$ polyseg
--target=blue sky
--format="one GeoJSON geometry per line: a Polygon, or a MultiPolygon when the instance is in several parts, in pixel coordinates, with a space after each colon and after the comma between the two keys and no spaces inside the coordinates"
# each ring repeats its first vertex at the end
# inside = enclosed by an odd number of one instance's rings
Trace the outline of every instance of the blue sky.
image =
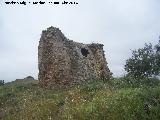
{"type": "MultiPolygon", "coordinates": [[[[4,1],[8,0],[1,0],[0,3],[0,70],[0,78],[6,81],[11,81],[17,78],[23,78],[29,75],[31,75],[37,78],[38,72],[38,44],[42,30],[43,30],[51,26],[59,27],[62,31],[68,38],[77,42],[89,43],[96,42],[104,44],[104,48],[109,68],[113,72],[114,76],[120,76],[125,73],[123,68],[125,63],[125,60],[131,56],[131,49],[135,49],[143,47],[144,43],[151,43],[155,44],[158,40],[160,33],[160,0],[92,0],[77,0],[78,5],[53,5],[49,4],[41,5],[5,5],[4,1]]],[[[36,0],[25,0],[31,2],[36,0]]],[[[47,2],[50,0],[43,0],[47,2]]],[[[17,1],[22,1],[20,0],[14,0],[17,1]]],[[[63,0],[56,0],[61,1],[63,0]]]]}

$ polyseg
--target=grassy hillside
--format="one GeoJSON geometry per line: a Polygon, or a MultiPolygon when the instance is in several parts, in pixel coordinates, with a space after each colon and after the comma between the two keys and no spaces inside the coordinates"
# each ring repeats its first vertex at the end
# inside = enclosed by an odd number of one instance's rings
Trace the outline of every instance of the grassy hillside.
{"type": "Polygon", "coordinates": [[[88,83],[85,85],[77,85],[71,88],[63,90],[48,90],[38,87],[38,81],[34,80],[24,80],[20,81],[20,80],[5,84],[4,86],[0,86],[0,119],[5,120],[160,120],[160,87],[157,83],[155,86],[133,87],[124,87],[121,82],[119,84],[120,79],[116,79],[111,83],[105,83],[104,81],[100,80],[88,83]]]}

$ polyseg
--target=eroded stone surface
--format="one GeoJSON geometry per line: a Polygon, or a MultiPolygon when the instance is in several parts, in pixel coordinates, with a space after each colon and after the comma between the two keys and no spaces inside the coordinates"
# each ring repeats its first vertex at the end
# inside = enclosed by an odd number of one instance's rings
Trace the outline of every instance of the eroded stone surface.
{"type": "Polygon", "coordinates": [[[100,79],[106,77],[107,79],[111,78],[111,73],[108,67],[107,68],[107,63],[105,57],[102,44],[84,44],[72,41],[72,40],[67,39],[64,35],[59,29],[54,27],[51,27],[46,30],[43,31],[39,42],[38,51],[38,55],[39,75],[39,79],[40,85],[49,88],[64,87],[69,86],[75,83],[83,83],[86,81],[96,79],[100,79]]]}

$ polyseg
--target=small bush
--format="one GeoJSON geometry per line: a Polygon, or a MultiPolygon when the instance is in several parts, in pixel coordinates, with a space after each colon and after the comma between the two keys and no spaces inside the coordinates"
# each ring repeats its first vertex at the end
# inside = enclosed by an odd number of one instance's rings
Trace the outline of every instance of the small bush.
{"type": "Polygon", "coordinates": [[[0,80],[0,86],[1,86],[5,84],[4,80],[0,80]]]}

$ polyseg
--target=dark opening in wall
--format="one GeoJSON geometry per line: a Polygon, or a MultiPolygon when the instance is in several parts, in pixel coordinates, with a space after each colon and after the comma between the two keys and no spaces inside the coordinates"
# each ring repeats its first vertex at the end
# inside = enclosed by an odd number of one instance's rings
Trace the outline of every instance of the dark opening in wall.
{"type": "Polygon", "coordinates": [[[88,57],[86,56],[90,53],[89,52],[87,49],[83,48],[81,50],[82,55],[86,57],[88,57]]]}

